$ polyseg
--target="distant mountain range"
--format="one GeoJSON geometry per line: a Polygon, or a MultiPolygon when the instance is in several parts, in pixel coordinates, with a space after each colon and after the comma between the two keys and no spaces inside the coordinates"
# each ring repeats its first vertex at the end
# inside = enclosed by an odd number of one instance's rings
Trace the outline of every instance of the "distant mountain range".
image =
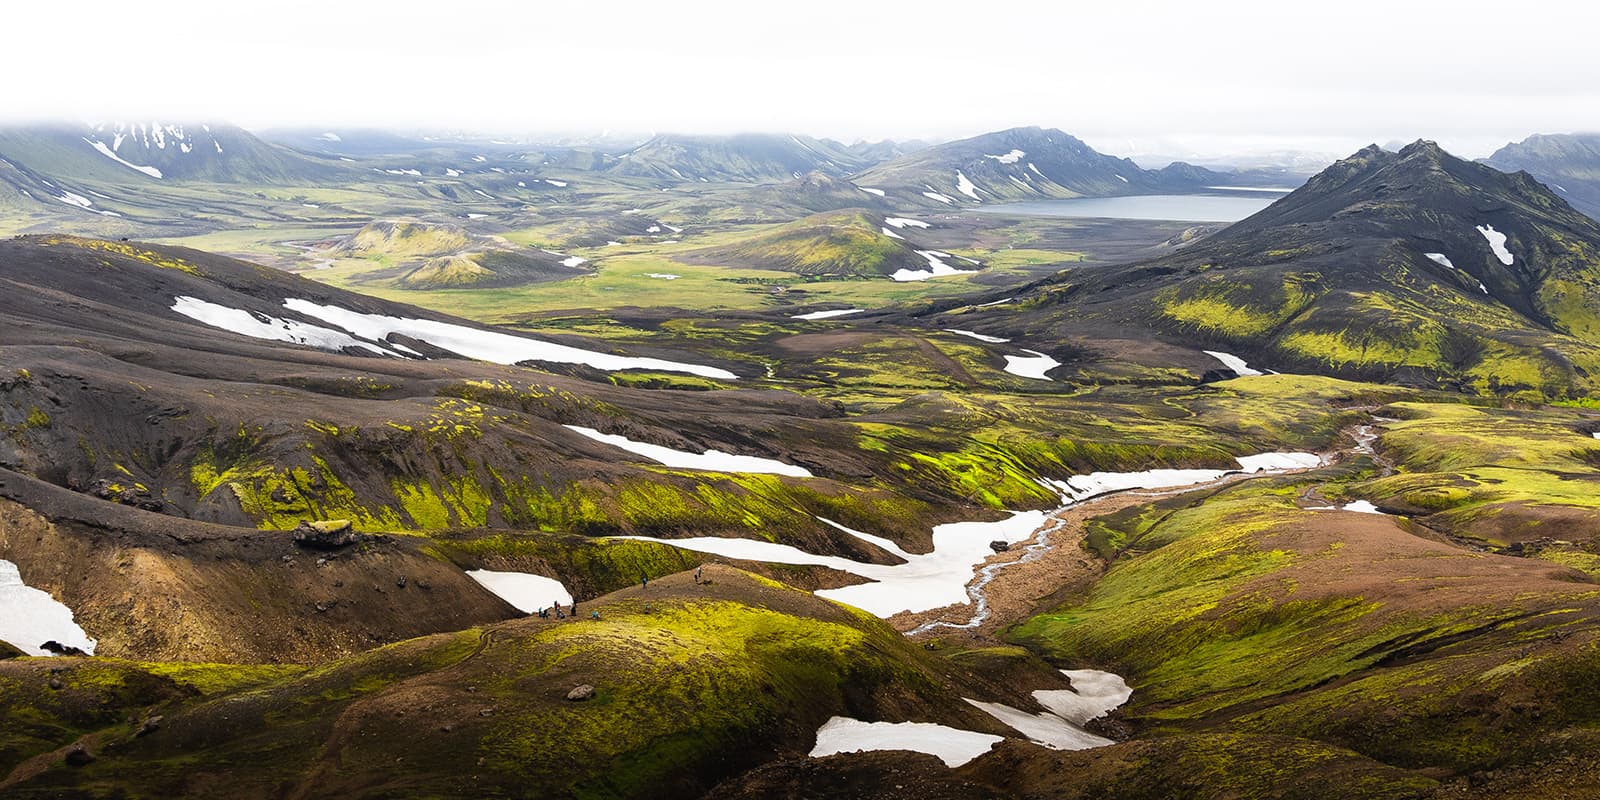
{"type": "Polygon", "coordinates": [[[863,190],[891,193],[899,199],[913,199],[922,205],[949,207],[987,202],[1190,191],[1231,182],[1232,176],[1179,162],[1159,170],[1145,170],[1130,160],[1101,154],[1078,139],[1059,130],[1029,127],[1006,130],[937,145],[870,168],[851,178],[863,190]]]}
{"type": "Polygon", "coordinates": [[[940,324],[1047,341],[1081,340],[1143,328],[1171,340],[1240,353],[1275,369],[1316,371],[1428,384],[1439,382],[1501,393],[1585,394],[1600,366],[1600,226],[1527,174],[1509,174],[1449,155],[1431,142],[1417,142],[1394,154],[1373,145],[1336,164],[1263,211],[1161,259],[1115,268],[1064,271],[1003,305],[958,311],[940,324]]]}
{"type": "Polygon", "coordinates": [[[659,135],[629,151],[619,154],[609,170],[618,175],[676,181],[719,182],[769,182],[795,179],[813,171],[841,177],[904,154],[915,148],[888,142],[845,145],[831,140],[783,134],[739,134],[728,136],[659,135]]]}
{"type": "Polygon", "coordinates": [[[1600,133],[1581,134],[1538,134],[1501,148],[1482,162],[1504,171],[1523,170],[1540,180],[1582,212],[1594,218],[1600,218],[1600,133]]]}
{"type": "Polygon", "coordinates": [[[245,130],[234,126],[203,124],[117,123],[98,125],[53,125],[0,129],[0,155],[14,175],[42,186],[49,179],[95,178],[136,183],[147,180],[272,183],[276,182],[326,180],[336,177],[340,170],[337,159],[319,158],[265,142],[245,130]]]}

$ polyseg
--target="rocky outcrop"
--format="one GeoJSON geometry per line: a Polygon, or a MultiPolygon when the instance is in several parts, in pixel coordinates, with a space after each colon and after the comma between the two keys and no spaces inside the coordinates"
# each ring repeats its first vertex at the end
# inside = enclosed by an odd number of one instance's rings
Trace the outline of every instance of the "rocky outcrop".
{"type": "Polygon", "coordinates": [[[338,549],[372,540],[377,537],[357,532],[351,520],[337,520],[317,521],[303,520],[292,532],[294,542],[301,547],[313,549],[330,550],[338,549]]]}

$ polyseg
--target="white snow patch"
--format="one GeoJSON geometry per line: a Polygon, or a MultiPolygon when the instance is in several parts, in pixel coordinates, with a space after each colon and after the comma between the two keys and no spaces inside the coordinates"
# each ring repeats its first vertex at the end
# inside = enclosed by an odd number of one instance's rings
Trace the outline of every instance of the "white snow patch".
{"type": "Polygon", "coordinates": [[[823,566],[869,579],[869,583],[815,592],[819,596],[852,605],[885,619],[903,611],[918,612],[953,605],[966,605],[972,602],[965,589],[975,570],[993,552],[988,544],[999,539],[1013,544],[1028,539],[1046,520],[1045,511],[1013,512],[1012,517],[993,522],[957,522],[934,527],[932,536],[933,548],[926,554],[904,554],[905,564],[887,565],[859,562],[847,558],[813,554],[788,545],[750,539],[707,537],[667,539],[633,536],[624,538],[658,542],[685,549],[729,558],[783,564],[823,566]]]}
{"type": "Polygon", "coordinates": [[[1266,453],[1235,458],[1241,467],[1237,470],[1200,468],[1188,469],[1158,469],[1125,473],[1095,472],[1071,476],[1065,480],[1051,479],[1040,479],[1041,484],[1060,491],[1063,503],[1071,503],[1110,492],[1134,489],[1159,490],[1217,481],[1231,472],[1257,473],[1310,468],[1321,465],[1322,457],[1309,453],[1266,453]]]}
{"type": "Polygon", "coordinates": [[[1131,698],[1133,691],[1121,677],[1112,673],[1095,670],[1060,670],[1071,682],[1072,688],[1063,690],[1036,690],[1031,694],[1040,704],[1065,720],[1080,726],[1121,706],[1131,698]]]}
{"type": "Polygon", "coordinates": [[[646,229],[646,233],[660,233],[662,229],[659,225],[652,225],[646,229]]]}
{"type": "Polygon", "coordinates": [[[85,138],[84,141],[89,144],[96,150],[111,160],[155,178],[159,179],[163,177],[162,172],[156,167],[136,165],[121,158],[110,148],[100,141],[85,138]]]}
{"type": "Polygon", "coordinates": [[[766,458],[733,454],[713,449],[700,453],[687,452],[648,443],[635,441],[619,435],[602,433],[592,428],[572,425],[563,426],[586,437],[630,452],[675,468],[702,470],[720,472],[774,474],[795,477],[814,477],[805,468],[766,458]]]}
{"type": "Polygon", "coordinates": [[[962,698],[968,703],[986,712],[991,716],[1022,734],[1035,743],[1058,750],[1081,750],[1113,744],[1112,740],[1086,732],[1053,712],[1034,714],[999,703],[983,702],[968,698],[962,698]]]}
{"type": "Polygon", "coordinates": [[[73,611],[46,592],[26,585],[21,578],[17,564],[0,558],[0,639],[31,655],[38,656],[51,655],[39,646],[50,640],[93,654],[96,644],[74,620],[73,611]]]}
{"type": "Polygon", "coordinates": [[[884,221],[886,225],[899,229],[903,229],[907,227],[912,227],[926,229],[931,227],[929,223],[923,221],[910,218],[898,217],[886,217],[884,221]]]}
{"type": "Polygon", "coordinates": [[[881,226],[881,232],[886,236],[894,239],[903,240],[906,238],[896,233],[887,226],[881,226]]]}
{"type": "Polygon", "coordinates": [[[1478,288],[1480,288],[1481,292],[1488,296],[1489,291],[1485,285],[1480,281],[1478,284],[1478,288]]]}
{"type": "Polygon", "coordinates": [[[1425,256],[1436,263],[1454,270],[1455,266],[1447,256],[1441,253],[1425,253],[1425,256]]]}
{"type": "Polygon", "coordinates": [[[341,142],[342,140],[340,136],[333,132],[325,132],[315,137],[320,140],[331,142],[341,142]]]}
{"type": "Polygon", "coordinates": [[[929,262],[929,268],[925,270],[912,270],[904,268],[898,270],[890,276],[893,280],[902,282],[927,280],[936,277],[970,273],[972,270],[959,270],[945,262],[942,258],[949,258],[949,254],[940,251],[930,250],[919,250],[915,251],[929,262]]]}
{"type": "MultiPolygon", "coordinates": [[[[992,552],[988,543],[999,540],[1013,545],[1028,540],[1048,521],[1047,511],[1012,512],[1012,517],[991,522],[957,522],[934,527],[930,552],[913,555],[885,540],[824,520],[829,525],[873,543],[906,560],[902,564],[888,565],[860,562],[837,556],[817,555],[789,545],[751,539],[712,537],[669,539],[633,536],[619,538],[657,542],[696,552],[736,559],[782,564],[822,566],[868,579],[868,583],[814,592],[819,596],[853,605],[879,617],[973,603],[966,587],[992,552]]],[[[1167,489],[1218,480],[1230,472],[1319,466],[1321,458],[1310,453],[1270,453],[1238,458],[1242,470],[1199,469],[1189,470],[1158,469],[1135,473],[1095,473],[1070,477],[1067,481],[1039,479],[1040,485],[1060,491],[1062,503],[1067,505],[1091,496],[1124,489],[1167,489]]],[[[1081,673],[1090,684],[1079,684],[1077,673],[1067,673],[1081,693],[1091,693],[1093,673],[1081,673]]],[[[1105,692],[1094,691],[1092,696],[1099,697],[1105,692]]]]}
{"type": "Polygon", "coordinates": [[[1005,304],[1013,302],[1016,299],[1013,297],[1012,297],[980,304],[976,307],[991,307],[1005,304]]]}
{"type": "Polygon", "coordinates": [[[444,173],[449,177],[460,177],[463,173],[459,170],[451,168],[447,168],[444,173]]]}
{"type": "Polygon", "coordinates": [[[469,213],[465,215],[467,219],[480,219],[488,217],[489,215],[481,213],[469,213]]]}
{"type": "Polygon", "coordinates": [[[818,757],[842,753],[889,750],[908,750],[937,756],[949,767],[954,768],[965,764],[990,750],[1002,737],[958,729],[933,723],[904,723],[866,722],[836,715],[818,729],[816,743],[809,756],[818,757]]]}
{"type": "Polygon", "coordinates": [[[1010,339],[986,335],[970,331],[959,329],[944,329],[948,332],[971,338],[988,343],[1008,343],[1010,339]]]}
{"type": "Polygon", "coordinates": [[[946,195],[931,190],[929,191],[922,192],[923,196],[947,204],[954,204],[954,199],[946,195]]]}
{"type": "Polygon", "coordinates": [[[802,320],[818,320],[844,316],[864,312],[866,309],[856,308],[831,310],[811,312],[798,315],[794,315],[790,318],[802,320]]]}
{"type": "Polygon", "coordinates": [[[1014,164],[1027,154],[1025,151],[1018,149],[1013,149],[1007,153],[1002,155],[985,155],[985,158],[993,159],[1003,164],[1014,164]]]}
{"type": "Polygon", "coordinates": [[[1244,473],[1315,468],[1323,464],[1323,458],[1317,454],[1304,452],[1277,452],[1236,457],[1244,473]]]}
{"type": "Polygon", "coordinates": [[[668,230],[675,234],[680,234],[684,229],[680,227],[676,227],[672,225],[662,222],[661,225],[668,230]]]}
{"type": "Polygon", "coordinates": [[[578,256],[571,256],[562,260],[562,265],[571,268],[587,263],[588,259],[578,256]]]}
{"type": "Polygon", "coordinates": [[[649,272],[643,274],[647,277],[665,280],[675,280],[680,278],[681,276],[676,274],[649,272]]]}
{"type": "Polygon", "coordinates": [[[491,195],[484,191],[480,189],[474,189],[473,191],[478,194],[485,198],[493,200],[496,199],[491,195]]]}
{"type": "Polygon", "coordinates": [[[289,342],[337,352],[347,348],[355,348],[384,355],[391,355],[370,343],[361,341],[344,332],[296,321],[269,316],[229,307],[188,296],[177,296],[171,310],[204,324],[254,338],[289,342]]]}
{"type": "Polygon", "coordinates": [[[1027,168],[1031,171],[1037,175],[1041,177],[1045,177],[1031,162],[1027,164],[1027,168]]]}
{"type": "Polygon", "coordinates": [[[886,195],[885,191],[881,189],[857,186],[857,188],[864,192],[880,197],[885,197],[886,195]]]}
{"type": "Polygon", "coordinates": [[[1323,506],[1309,507],[1305,510],[1341,510],[1359,513],[1376,514],[1384,514],[1375,505],[1366,500],[1356,500],[1341,506],[1323,506]]]}
{"type": "Polygon", "coordinates": [[[388,174],[397,175],[403,175],[416,176],[420,177],[422,173],[416,169],[385,169],[384,172],[388,174]]]}
{"type": "Polygon", "coordinates": [[[1123,176],[1117,173],[1113,176],[1125,183],[1128,183],[1128,179],[1123,176]]]}
{"type": "Polygon", "coordinates": [[[1003,371],[1023,377],[1040,380],[1052,380],[1045,374],[1051,369],[1060,365],[1060,362],[1046,354],[1026,349],[1022,352],[1032,354],[1028,356],[1005,355],[1006,363],[1003,371]]]}
{"type": "Polygon", "coordinates": [[[525,614],[533,614],[556,603],[569,606],[573,603],[573,598],[561,582],[555,579],[528,573],[494,571],[479,569],[466,571],[466,574],[485,588],[525,614]]]}
{"type": "Polygon", "coordinates": [[[485,157],[481,155],[475,155],[471,158],[474,162],[483,163],[487,161],[485,157]]]}
{"type": "Polygon", "coordinates": [[[1223,352],[1206,350],[1205,353],[1216,359],[1239,376],[1258,376],[1264,374],[1260,371],[1250,368],[1244,360],[1234,355],[1223,352]]]}
{"type": "Polygon", "coordinates": [[[877,546],[898,557],[909,561],[914,555],[906,551],[892,540],[850,528],[827,518],[816,516],[816,519],[834,528],[861,540],[877,546]]]}
{"type": "Polygon", "coordinates": [[[981,201],[976,192],[976,185],[966,177],[962,171],[958,170],[956,174],[957,178],[958,190],[976,201],[981,201]]]}
{"type": "Polygon", "coordinates": [[[526,361],[541,361],[555,363],[579,363],[607,371],[637,369],[687,373],[716,379],[737,380],[736,375],[724,369],[652,358],[623,356],[601,353],[525,337],[431,320],[393,317],[357,312],[331,305],[323,305],[296,298],[284,300],[284,305],[294,311],[321,319],[368,339],[382,340],[391,334],[400,334],[421,340],[466,357],[501,364],[515,364],[526,361]]]}
{"type": "Polygon", "coordinates": [[[1483,225],[1476,228],[1479,233],[1483,235],[1488,242],[1495,255],[1503,265],[1511,266],[1514,262],[1514,256],[1506,247],[1507,235],[1494,229],[1492,225],[1483,225]]]}
{"type": "Polygon", "coordinates": [[[544,179],[544,182],[558,188],[565,188],[569,185],[568,182],[551,179],[544,179]]]}

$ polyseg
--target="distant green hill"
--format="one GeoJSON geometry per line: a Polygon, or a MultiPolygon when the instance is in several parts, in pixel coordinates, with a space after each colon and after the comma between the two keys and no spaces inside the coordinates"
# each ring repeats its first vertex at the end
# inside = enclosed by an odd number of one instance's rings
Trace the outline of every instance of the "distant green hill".
{"type": "Polygon", "coordinates": [[[888,276],[902,270],[926,270],[930,262],[906,236],[916,236],[915,230],[896,229],[886,224],[884,215],[859,208],[814,214],[753,236],[733,244],[697,251],[683,258],[694,263],[713,263],[796,272],[800,274],[867,277],[888,276]]]}

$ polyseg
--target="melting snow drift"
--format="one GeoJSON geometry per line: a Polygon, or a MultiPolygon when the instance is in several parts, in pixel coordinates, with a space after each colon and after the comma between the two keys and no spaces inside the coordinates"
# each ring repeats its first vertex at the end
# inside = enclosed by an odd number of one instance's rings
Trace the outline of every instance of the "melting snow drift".
{"type": "Polygon", "coordinates": [[[948,332],[989,343],[1008,343],[1010,339],[992,336],[960,329],[944,329],[948,332]]]}
{"type": "Polygon", "coordinates": [[[1040,380],[1051,380],[1045,373],[1062,363],[1049,356],[1036,350],[1023,350],[1031,356],[1023,356],[1005,355],[1006,363],[1003,371],[1023,377],[1040,380]]]}
{"type": "Polygon", "coordinates": [[[1049,711],[1037,714],[1027,712],[999,703],[983,702],[967,698],[962,698],[968,703],[976,707],[1037,743],[1058,750],[1081,750],[1113,744],[1112,740],[1087,732],[1055,713],[1049,711]]]}
{"type": "Polygon", "coordinates": [[[1488,242],[1495,255],[1503,265],[1509,266],[1514,263],[1514,256],[1506,247],[1507,235],[1494,229],[1493,225],[1483,225],[1476,228],[1488,242]]]}
{"type": "Polygon", "coordinates": [[[554,579],[528,573],[512,572],[502,572],[480,569],[466,571],[466,574],[485,588],[525,614],[532,614],[555,603],[571,605],[574,599],[560,582],[554,579]]]}
{"type": "Polygon", "coordinates": [[[1207,350],[1203,352],[1215,358],[1238,376],[1258,376],[1264,374],[1258,370],[1250,368],[1244,360],[1234,355],[1223,352],[1207,350]]]}
{"type": "Polygon", "coordinates": [[[814,476],[805,468],[765,458],[732,454],[713,449],[698,454],[632,440],[619,435],[602,433],[595,429],[572,425],[564,425],[569,429],[586,437],[627,451],[675,468],[728,472],[772,474],[809,478],[814,476]]]}
{"type": "Polygon", "coordinates": [[[1061,670],[1071,683],[1072,688],[1065,690],[1038,690],[1033,692],[1033,696],[1041,705],[1075,725],[1082,725],[1124,704],[1131,698],[1132,690],[1121,677],[1112,673],[1095,670],[1061,670]]]}
{"type": "Polygon", "coordinates": [[[51,654],[39,647],[46,642],[54,641],[92,654],[96,644],[74,620],[73,611],[46,592],[26,585],[15,563],[0,558],[0,639],[13,645],[30,655],[45,656],[51,654]]]}
{"type": "Polygon", "coordinates": [[[887,750],[908,750],[937,756],[950,768],[958,767],[989,751],[1002,737],[957,729],[933,723],[902,723],[868,722],[837,716],[832,718],[818,730],[816,744],[809,756],[818,757],[842,753],[887,750]]]}
{"type": "Polygon", "coordinates": [[[723,369],[651,358],[612,355],[520,336],[430,320],[403,318],[357,312],[331,305],[322,305],[291,297],[283,302],[285,307],[343,328],[364,339],[381,341],[391,334],[405,335],[470,358],[501,364],[515,364],[526,361],[584,364],[605,371],[636,369],[687,373],[715,379],[737,380],[737,375],[723,369]]]}
{"type": "Polygon", "coordinates": [[[257,314],[241,309],[237,309],[186,296],[176,297],[171,310],[211,326],[254,338],[289,342],[337,351],[347,348],[354,348],[387,355],[385,351],[367,342],[360,341],[343,332],[297,321],[257,314]]]}
{"type": "Polygon", "coordinates": [[[854,308],[844,309],[819,311],[796,315],[791,316],[794,319],[805,320],[818,320],[844,316],[864,312],[866,309],[854,308]]]}

